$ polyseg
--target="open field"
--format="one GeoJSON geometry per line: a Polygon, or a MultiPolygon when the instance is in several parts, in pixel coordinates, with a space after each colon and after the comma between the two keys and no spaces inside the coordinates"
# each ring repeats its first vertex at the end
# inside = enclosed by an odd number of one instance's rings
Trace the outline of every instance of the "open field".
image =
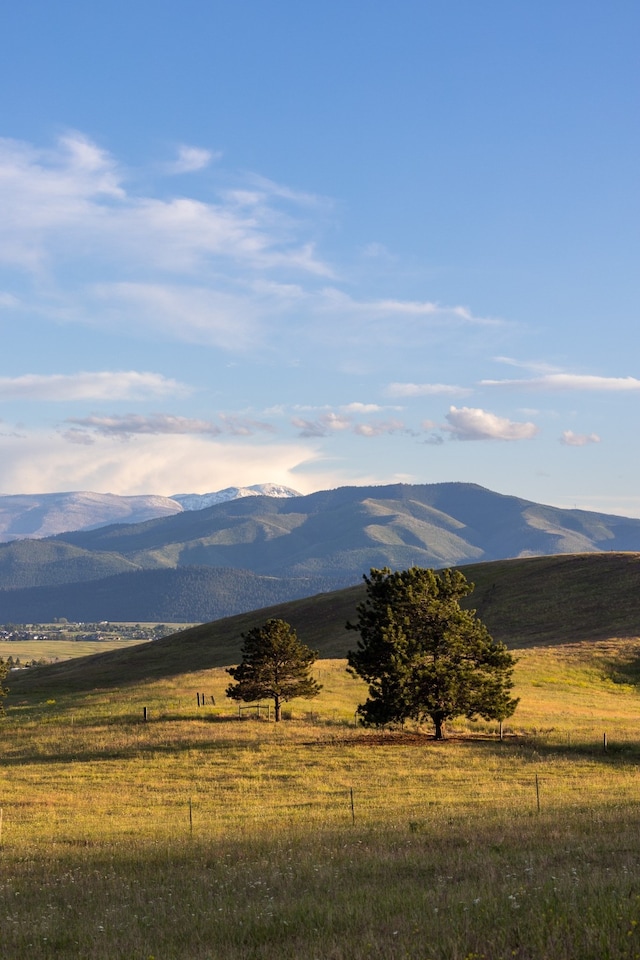
{"type": "Polygon", "coordinates": [[[518,650],[517,694],[523,699],[500,744],[493,724],[459,722],[442,745],[413,728],[382,734],[354,727],[353,714],[364,687],[345,673],[343,661],[318,661],[316,674],[325,687],[318,700],[294,702],[290,721],[237,720],[237,707],[223,698],[228,676],[219,668],[92,691],[12,696],[7,718],[0,724],[0,806],[3,810],[0,882],[3,957],[13,960],[56,957],[110,960],[187,960],[297,958],[451,960],[519,958],[611,958],[640,956],[640,697],[637,686],[640,643],[627,639],[518,650]],[[205,693],[208,706],[197,708],[196,692],[205,693]]]}
{"type": "MultiPolygon", "coordinates": [[[[0,635],[0,659],[18,658],[22,664],[35,660],[46,662],[63,661],[78,657],[86,657],[101,653],[123,649],[147,642],[154,638],[154,630],[158,625],[154,623],[145,624],[121,623],[97,624],[90,625],[82,624],[60,624],[56,623],[17,627],[17,630],[31,634],[44,635],[47,639],[34,639],[32,636],[8,639],[0,635]],[[100,632],[100,639],[89,639],[91,632],[100,632]]],[[[163,624],[163,636],[184,628],[185,624],[163,624]]]]}
{"type": "Polygon", "coordinates": [[[91,656],[95,654],[133,646],[146,641],[118,641],[114,640],[96,641],[35,640],[15,641],[0,641],[0,659],[19,658],[23,662],[42,659],[47,661],[66,660],[76,657],[91,656]]]}

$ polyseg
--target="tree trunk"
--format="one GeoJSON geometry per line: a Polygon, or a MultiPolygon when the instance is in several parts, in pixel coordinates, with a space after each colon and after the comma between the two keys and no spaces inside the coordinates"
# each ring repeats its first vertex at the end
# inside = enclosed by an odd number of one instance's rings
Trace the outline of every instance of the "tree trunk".
{"type": "Polygon", "coordinates": [[[441,715],[436,715],[432,718],[435,726],[435,740],[443,740],[446,738],[445,733],[445,721],[441,715]]]}
{"type": "Polygon", "coordinates": [[[274,699],[275,717],[275,721],[278,722],[281,720],[281,704],[280,699],[277,695],[274,699]]]}

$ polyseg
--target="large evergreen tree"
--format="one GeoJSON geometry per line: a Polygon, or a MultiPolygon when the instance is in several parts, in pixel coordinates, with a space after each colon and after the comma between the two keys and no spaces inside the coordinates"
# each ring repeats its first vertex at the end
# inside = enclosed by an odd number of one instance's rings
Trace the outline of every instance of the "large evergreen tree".
{"type": "Polygon", "coordinates": [[[269,619],[263,626],[254,628],[243,635],[242,662],[236,667],[226,670],[237,682],[227,687],[226,695],[232,699],[252,702],[268,697],[274,701],[275,721],[280,721],[282,704],[297,697],[312,698],[319,694],[321,686],[309,676],[309,670],[317,658],[317,653],[299,641],[295,632],[288,623],[279,619],[269,619]]]}
{"type": "Polygon", "coordinates": [[[369,698],[358,709],[362,722],[368,725],[380,725],[412,719],[420,721],[430,718],[434,725],[436,739],[444,739],[446,722],[458,716],[503,720],[513,713],[518,701],[510,697],[514,659],[503,644],[494,641],[473,610],[461,609],[459,601],[474,588],[458,570],[447,570],[440,572],[415,567],[405,571],[371,570],[369,578],[365,574],[366,600],[357,607],[358,620],[346,627],[360,632],[357,649],[348,653],[349,670],[369,683],[369,698]]]}

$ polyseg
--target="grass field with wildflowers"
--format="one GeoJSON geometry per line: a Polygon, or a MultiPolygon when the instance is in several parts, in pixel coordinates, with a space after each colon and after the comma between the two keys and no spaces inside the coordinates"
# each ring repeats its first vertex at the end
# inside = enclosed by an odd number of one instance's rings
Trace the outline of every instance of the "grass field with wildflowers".
{"type": "Polygon", "coordinates": [[[499,741],[495,723],[458,721],[443,744],[434,742],[427,727],[374,732],[355,727],[354,710],[365,694],[364,685],[346,674],[344,660],[318,660],[314,673],[324,687],[317,701],[295,701],[281,724],[250,718],[223,696],[229,677],[222,668],[94,692],[9,697],[8,714],[0,724],[0,924],[3,960],[74,958],[81,960],[360,960],[500,960],[506,958],[603,960],[640,957],[640,700],[637,684],[640,644],[635,640],[613,640],[517,650],[516,693],[522,700],[499,741]]]}

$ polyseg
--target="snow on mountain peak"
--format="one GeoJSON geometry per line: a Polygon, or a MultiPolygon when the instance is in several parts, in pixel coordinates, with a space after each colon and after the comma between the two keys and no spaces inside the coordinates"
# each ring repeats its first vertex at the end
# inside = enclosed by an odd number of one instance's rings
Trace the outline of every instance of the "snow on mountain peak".
{"type": "Polygon", "coordinates": [[[246,487],[229,487],[219,491],[203,494],[182,494],[172,495],[171,499],[179,503],[184,511],[199,510],[220,503],[251,496],[266,496],[280,498],[284,498],[300,496],[299,492],[285,486],[271,483],[257,484],[246,487]]]}

